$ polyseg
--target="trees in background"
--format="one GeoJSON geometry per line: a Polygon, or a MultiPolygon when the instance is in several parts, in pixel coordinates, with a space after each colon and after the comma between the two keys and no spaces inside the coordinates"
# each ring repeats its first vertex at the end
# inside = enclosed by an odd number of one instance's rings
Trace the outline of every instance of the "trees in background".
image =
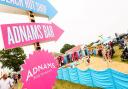
{"type": "Polygon", "coordinates": [[[0,60],[1,58],[0,62],[2,62],[3,66],[1,67],[7,67],[11,69],[12,69],[17,72],[18,71],[20,71],[21,67],[19,67],[23,64],[26,57],[26,54],[25,54],[23,49],[21,48],[13,48],[15,49],[1,50],[0,53],[0,60]]]}
{"type": "Polygon", "coordinates": [[[60,51],[61,53],[65,53],[65,52],[74,47],[75,47],[75,45],[65,44],[61,50],[60,51]]]}

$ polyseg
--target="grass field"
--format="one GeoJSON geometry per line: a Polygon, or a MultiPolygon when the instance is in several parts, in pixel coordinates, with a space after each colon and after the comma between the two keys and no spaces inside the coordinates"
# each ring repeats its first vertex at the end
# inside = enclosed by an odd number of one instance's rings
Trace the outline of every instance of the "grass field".
{"type": "MultiPolygon", "coordinates": [[[[120,57],[122,53],[122,49],[118,49],[120,48],[117,46],[114,47],[115,53],[112,59],[113,61],[117,61],[122,62],[120,57]]],[[[123,62],[126,63],[128,63],[128,61],[123,62]]]]}
{"type": "MultiPolygon", "coordinates": [[[[66,81],[61,80],[57,80],[55,86],[54,85],[53,89],[102,89],[100,88],[94,88],[90,87],[77,84],[66,81]]],[[[21,89],[22,83],[20,81],[18,89],[21,89]]],[[[16,89],[15,87],[14,89],[16,89]]]]}
{"type": "Polygon", "coordinates": [[[90,87],[77,84],[66,81],[61,80],[57,80],[55,87],[52,89],[102,89],[100,88],[94,88],[90,87]]]}

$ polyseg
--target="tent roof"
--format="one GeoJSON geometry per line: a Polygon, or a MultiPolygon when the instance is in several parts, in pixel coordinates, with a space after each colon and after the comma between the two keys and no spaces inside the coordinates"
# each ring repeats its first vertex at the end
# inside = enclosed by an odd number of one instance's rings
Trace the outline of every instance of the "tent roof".
{"type": "Polygon", "coordinates": [[[83,45],[79,45],[77,46],[76,46],[69,50],[64,53],[68,54],[73,53],[80,50],[82,46],[83,45]]]}

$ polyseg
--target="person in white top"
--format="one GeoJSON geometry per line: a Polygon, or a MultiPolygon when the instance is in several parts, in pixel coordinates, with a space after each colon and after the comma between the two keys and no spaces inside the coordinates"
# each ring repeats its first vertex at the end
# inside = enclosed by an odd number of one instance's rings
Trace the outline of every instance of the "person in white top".
{"type": "Polygon", "coordinates": [[[0,81],[0,89],[13,89],[13,83],[10,78],[9,79],[7,74],[4,74],[1,80],[0,81]]]}

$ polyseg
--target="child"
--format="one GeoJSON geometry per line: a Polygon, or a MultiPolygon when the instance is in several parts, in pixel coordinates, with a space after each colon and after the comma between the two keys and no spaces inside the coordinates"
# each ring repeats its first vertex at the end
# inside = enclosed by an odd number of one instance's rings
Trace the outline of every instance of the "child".
{"type": "Polygon", "coordinates": [[[87,62],[89,66],[90,63],[90,55],[88,56],[86,56],[87,62]]]}

